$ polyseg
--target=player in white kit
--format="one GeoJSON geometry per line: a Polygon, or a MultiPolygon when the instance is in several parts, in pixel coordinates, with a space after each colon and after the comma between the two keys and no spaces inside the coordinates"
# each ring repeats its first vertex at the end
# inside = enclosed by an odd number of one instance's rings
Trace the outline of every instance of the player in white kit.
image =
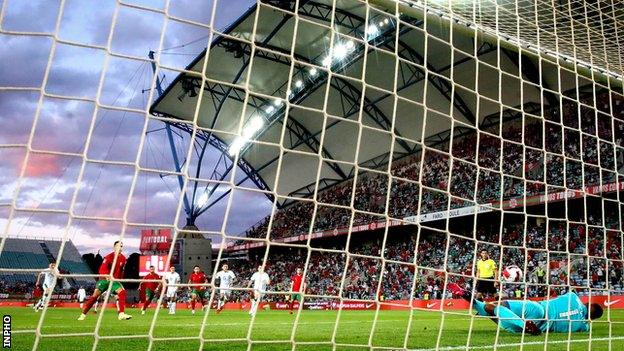
{"type": "Polygon", "coordinates": [[[175,314],[177,298],[177,292],[178,288],[177,284],[180,284],[181,279],[179,274],[175,271],[175,267],[173,265],[169,267],[169,272],[165,273],[164,277],[166,284],[166,295],[169,312],[169,314],[175,314]]]}
{"type": "Polygon", "coordinates": [[[80,304],[81,311],[83,309],[83,305],[86,298],[86,292],[83,286],[80,286],[80,287],[77,293],[77,299],[80,304]]]}
{"type": "Polygon", "coordinates": [[[57,272],[55,263],[50,263],[49,268],[39,273],[37,278],[36,285],[38,285],[43,275],[43,283],[42,288],[43,292],[42,296],[39,300],[34,306],[34,310],[38,312],[40,310],[44,307],[46,300],[50,297],[55,284],[56,277],[55,273],[57,272]]]}
{"type": "Polygon", "coordinates": [[[256,311],[264,293],[265,293],[267,287],[270,283],[270,279],[267,273],[263,271],[262,264],[258,268],[257,272],[254,273],[251,278],[248,286],[253,284],[253,298],[251,302],[251,308],[249,312],[250,315],[255,315],[256,311]]]}
{"type": "Polygon", "coordinates": [[[233,285],[232,284],[235,279],[235,275],[229,268],[227,264],[222,264],[222,270],[217,273],[215,278],[220,280],[219,287],[219,297],[217,305],[217,313],[220,313],[223,307],[230,297],[231,291],[229,288],[233,285]]]}

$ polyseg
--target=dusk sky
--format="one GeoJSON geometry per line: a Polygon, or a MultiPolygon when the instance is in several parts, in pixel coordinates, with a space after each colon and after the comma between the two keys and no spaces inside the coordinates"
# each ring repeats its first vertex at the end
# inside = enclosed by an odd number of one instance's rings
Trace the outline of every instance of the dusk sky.
{"type": "MultiPolygon", "coordinates": [[[[5,229],[13,198],[18,209],[69,210],[76,189],[75,185],[83,162],[83,157],[31,153],[19,193],[16,192],[26,147],[7,147],[8,143],[27,145],[37,110],[46,66],[50,65],[48,81],[44,88],[47,94],[83,98],[87,100],[61,99],[47,96],[42,99],[39,117],[32,140],[32,149],[79,154],[85,152],[88,158],[95,160],[135,162],[138,154],[141,166],[168,171],[175,170],[164,131],[149,133],[141,150],[139,146],[146,118],[145,114],[98,108],[94,104],[102,73],[103,81],[99,102],[105,105],[144,110],[148,108],[152,71],[149,63],[128,58],[110,56],[105,72],[106,50],[78,45],[106,46],[112,29],[110,49],[115,54],[145,58],[150,50],[160,52],[160,64],[182,69],[207,46],[213,0],[171,0],[168,10],[169,16],[205,25],[206,27],[169,19],[161,13],[120,5],[114,0],[66,0],[59,28],[55,30],[61,1],[45,0],[0,0],[4,7],[1,25],[2,31],[29,32],[28,36],[0,33],[0,122],[0,158],[0,204],[0,226],[5,229]],[[59,40],[78,44],[57,43],[53,57],[49,58],[54,39],[49,35],[54,33],[59,40]],[[94,125],[90,143],[85,142],[93,120],[94,125]],[[164,41],[159,51],[159,42],[164,29],[164,41]],[[116,6],[118,11],[114,27],[113,20],[116,6]],[[10,88],[34,88],[16,90],[10,88]]],[[[68,235],[83,253],[108,249],[121,231],[121,219],[129,200],[128,222],[172,225],[174,220],[180,191],[175,177],[145,171],[139,174],[132,195],[130,191],[135,167],[87,162],[73,208],[74,215],[113,218],[117,220],[74,219],[68,235]]],[[[21,210],[16,212],[8,227],[8,235],[14,237],[61,238],[66,234],[67,214],[21,210]]],[[[236,189],[225,233],[237,235],[267,215],[272,207],[264,195],[236,189]]],[[[224,0],[217,2],[214,29],[222,29],[243,13],[254,2],[250,0],[224,0]]],[[[201,230],[220,231],[227,201],[222,201],[198,219],[197,224],[201,230]]],[[[129,226],[126,231],[126,252],[138,251],[139,231],[145,226],[129,226]]],[[[124,0],[128,3],[163,10],[165,1],[151,0],[124,0]]],[[[186,155],[190,136],[182,135],[176,142],[179,153],[186,155]]],[[[174,70],[161,70],[160,75],[165,75],[165,86],[178,75],[174,70]]],[[[150,121],[147,130],[159,130],[163,123],[150,121]]],[[[205,167],[210,168],[217,155],[206,156],[205,167]]],[[[180,216],[180,225],[184,226],[184,216],[180,216]]]]}

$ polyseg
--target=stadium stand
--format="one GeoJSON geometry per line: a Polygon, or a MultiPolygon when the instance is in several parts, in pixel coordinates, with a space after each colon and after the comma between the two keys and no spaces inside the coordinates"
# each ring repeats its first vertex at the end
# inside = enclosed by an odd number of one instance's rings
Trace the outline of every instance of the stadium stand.
{"type": "MultiPolygon", "coordinates": [[[[351,242],[349,250],[352,254],[379,257],[375,258],[354,256],[347,269],[342,297],[357,299],[373,299],[378,283],[382,279],[380,299],[395,300],[408,299],[412,291],[414,269],[419,269],[419,274],[413,289],[414,298],[427,299],[442,297],[445,280],[444,261],[447,244],[446,240],[450,240],[446,265],[449,279],[465,284],[470,284],[475,242],[469,238],[442,235],[438,232],[421,229],[420,239],[407,231],[389,236],[382,254],[381,235],[358,234],[357,239],[351,242]],[[380,279],[382,258],[389,260],[380,279]]],[[[346,262],[345,254],[313,251],[308,265],[307,294],[337,296],[346,262]]],[[[270,289],[277,291],[288,291],[289,280],[296,268],[305,266],[305,250],[288,249],[283,251],[272,247],[268,259],[267,272],[274,282],[270,289]]],[[[527,255],[527,294],[531,297],[543,296],[549,293],[546,287],[538,284],[536,272],[538,267],[544,269],[548,258],[544,250],[523,250],[519,248],[504,248],[503,265],[518,264],[522,266],[527,255]]],[[[588,271],[594,273],[588,278],[587,261],[573,260],[570,279],[573,286],[604,289],[606,282],[604,261],[593,259],[588,271]]],[[[544,282],[556,286],[550,293],[554,293],[557,285],[565,286],[567,268],[563,260],[556,257],[566,257],[565,252],[574,253],[583,249],[578,246],[572,246],[550,257],[550,282],[544,282]]],[[[250,253],[250,260],[238,260],[229,264],[239,277],[241,288],[262,261],[264,254],[263,249],[250,253]]],[[[526,240],[537,247],[546,243],[546,230],[543,224],[529,222],[526,240]]],[[[622,265],[614,261],[610,270],[610,289],[617,294],[623,292],[622,265]]],[[[522,241],[521,235],[523,223],[508,223],[503,229],[507,242],[522,241]]],[[[552,245],[558,246],[562,236],[561,223],[551,225],[549,237],[558,239],[552,245]]],[[[487,247],[495,261],[499,261],[501,253],[497,246],[481,244],[477,251],[487,247]]],[[[315,244],[330,249],[337,248],[335,240],[324,244],[315,244]]],[[[479,230],[477,234],[481,240],[489,241],[487,232],[479,230]]],[[[510,297],[517,285],[510,284],[504,288],[510,297]]],[[[572,227],[573,232],[583,235],[583,227],[572,227]]],[[[238,293],[237,297],[243,300],[249,297],[245,293],[238,293]]],[[[283,295],[275,295],[268,298],[272,300],[280,300],[283,295]]],[[[615,251],[609,250],[609,255],[616,255],[615,251]]],[[[590,246],[597,244],[590,242],[590,246]]]]}
{"type": "MultiPolygon", "coordinates": [[[[433,145],[425,149],[424,156],[419,153],[393,163],[391,173],[393,177],[390,188],[388,216],[400,219],[418,214],[419,183],[423,183],[420,206],[420,214],[447,210],[448,196],[435,190],[445,191],[450,180],[451,208],[464,207],[475,200],[480,204],[488,204],[512,199],[544,194],[547,186],[565,186],[570,189],[580,190],[592,186],[617,183],[616,173],[604,169],[615,169],[614,162],[620,170],[624,164],[623,155],[616,156],[611,145],[598,139],[610,141],[613,133],[617,146],[624,146],[624,121],[614,120],[615,128],[611,128],[611,119],[599,118],[597,132],[595,110],[582,108],[580,113],[583,131],[594,135],[598,134],[598,138],[584,134],[582,138],[567,128],[563,135],[561,125],[533,118],[505,120],[502,129],[502,139],[497,136],[498,123],[486,130],[493,134],[482,134],[477,148],[477,138],[474,132],[460,138],[455,137],[451,152],[456,158],[452,165],[448,155],[437,150],[446,150],[449,146],[445,144],[433,145]],[[562,141],[565,137],[564,158],[548,152],[561,153],[562,141]],[[422,180],[419,175],[421,156],[424,162],[422,180]],[[521,178],[524,171],[527,183],[521,178]],[[519,144],[524,138],[525,148],[519,144]],[[543,139],[545,132],[549,137],[543,139]],[[579,160],[585,162],[584,168],[579,160]],[[602,174],[598,166],[603,167],[602,174]]],[[[270,235],[271,240],[307,233],[313,213],[313,203],[300,201],[282,209],[275,214],[270,235]]],[[[383,215],[388,184],[387,175],[371,172],[358,175],[354,209],[383,215]]],[[[349,225],[350,209],[320,205],[314,223],[313,231],[320,231],[349,225]]],[[[317,198],[320,203],[339,206],[349,206],[353,187],[353,178],[319,193],[317,198]]],[[[266,236],[269,220],[268,216],[244,234],[248,237],[258,238],[266,236]]],[[[579,121],[569,117],[576,114],[574,106],[566,100],[563,119],[565,125],[574,126],[579,121]]],[[[614,115],[624,119],[624,101],[614,100],[614,115]]],[[[354,225],[371,222],[371,215],[357,214],[354,219],[354,225]]],[[[598,96],[599,104],[608,103],[609,94],[603,94],[598,96]]],[[[615,215],[611,223],[618,223],[615,215]]],[[[596,218],[600,226],[601,218],[596,218]]]]}
{"type": "MultiPolygon", "coordinates": [[[[48,239],[44,240],[17,238],[7,238],[3,249],[0,255],[0,268],[24,269],[28,269],[37,271],[46,269],[51,261],[54,261],[60,249],[61,241],[52,240],[48,239]]],[[[24,293],[32,292],[37,278],[37,273],[14,273],[0,275],[0,292],[24,293]]],[[[59,270],[64,273],[83,274],[90,274],[92,273],[88,267],[82,260],[81,256],[76,248],[71,241],[67,241],[65,245],[63,256],[59,264],[59,270]]],[[[94,280],[86,278],[78,279],[72,278],[61,284],[57,285],[57,290],[77,289],[78,285],[90,286],[94,284],[94,280]]]]}
{"type": "MultiPolygon", "coordinates": [[[[571,100],[564,100],[562,118],[556,110],[544,111],[545,120],[529,117],[498,121],[477,138],[474,131],[454,140],[454,144],[427,145],[426,151],[392,162],[388,215],[399,219],[419,214],[419,195],[421,214],[447,210],[449,200],[451,209],[474,204],[489,204],[527,196],[544,195],[548,186],[582,190],[592,186],[618,183],[617,174],[604,169],[623,170],[624,158],[621,152],[616,153],[607,141],[613,140],[617,146],[624,146],[624,101],[603,93],[596,96],[597,110],[612,110],[614,119],[602,114],[596,119],[596,111],[584,105],[593,105],[592,97],[582,98],[580,107],[571,100]],[[562,127],[561,121],[564,127],[581,128],[583,134],[562,127]],[[445,194],[436,190],[446,191],[448,187],[453,198],[449,199],[445,194]],[[447,151],[456,157],[451,164],[447,151]],[[565,159],[552,153],[565,154],[565,159]],[[423,174],[419,174],[421,158],[423,174]]],[[[606,289],[608,279],[611,290],[618,294],[624,292],[622,259],[620,230],[617,211],[605,211],[605,216],[593,215],[588,208],[588,226],[554,220],[539,222],[530,218],[525,225],[524,219],[507,221],[503,226],[502,239],[504,245],[526,246],[527,249],[506,247],[502,253],[498,241],[499,228],[480,228],[460,234],[467,238],[451,237],[435,232],[421,232],[419,245],[411,234],[386,243],[385,258],[410,263],[414,262],[414,250],[418,247],[416,264],[421,273],[414,288],[415,297],[426,298],[440,296],[444,283],[443,269],[447,240],[451,240],[446,271],[457,275],[460,283],[469,284],[463,277],[472,275],[474,237],[491,245],[480,243],[478,249],[488,249],[496,262],[503,253],[503,266],[511,264],[524,265],[526,255],[528,282],[537,284],[536,269],[549,264],[548,283],[556,288],[568,284],[595,289],[606,289]],[[589,260],[573,254],[588,254],[592,256],[589,260]],[[601,241],[606,230],[607,244],[601,241]],[[552,252],[548,258],[545,249],[552,252]],[[570,264],[570,277],[566,276],[570,264]]],[[[388,186],[387,175],[371,172],[358,174],[357,185],[353,190],[353,179],[331,187],[318,193],[319,204],[312,232],[350,226],[351,211],[345,208],[322,205],[350,206],[352,190],[356,192],[354,206],[356,210],[383,214],[388,186]]],[[[308,233],[314,209],[311,202],[299,201],[275,212],[269,239],[274,240],[308,233]]],[[[342,297],[370,299],[378,283],[375,273],[380,271],[379,263],[363,258],[350,261],[342,297]]],[[[339,289],[330,277],[341,277],[344,267],[344,257],[328,260],[335,263],[316,268],[314,254],[309,265],[308,294],[329,294],[339,289]]],[[[414,266],[386,267],[382,287],[384,299],[409,298],[414,266]]],[[[267,267],[269,274],[277,276],[275,281],[282,281],[294,273],[294,266],[303,264],[303,259],[287,265],[281,261],[284,257],[277,256],[272,259],[279,268],[267,267]]],[[[360,237],[360,243],[350,247],[351,252],[367,255],[379,255],[381,244],[360,237]]],[[[269,216],[245,232],[245,237],[262,238],[267,236],[269,216]]],[[[357,212],[353,219],[353,226],[384,218],[357,212]]],[[[528,296],[542,296],[549,293],[545,286],[535,285],[527,288],[528,296]]],[[[242,275],[251,275],[259,261],[243,263],[242,275]]],[[[286,257],[299,257],[300,251],[286,257]]]]}

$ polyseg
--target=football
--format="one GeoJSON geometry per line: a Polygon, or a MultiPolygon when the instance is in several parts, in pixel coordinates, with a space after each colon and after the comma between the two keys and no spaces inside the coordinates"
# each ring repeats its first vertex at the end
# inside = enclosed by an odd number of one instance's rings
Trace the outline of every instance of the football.
{"type": "Polygon", "coordinates": [[[501,275],[501,279],[502,281],[507,283],[518,282],[522,280],[523,274],[522,270],[517,266],[515,265],[509,265],[511,266],[507,266],[502,272],[501,275]]]}

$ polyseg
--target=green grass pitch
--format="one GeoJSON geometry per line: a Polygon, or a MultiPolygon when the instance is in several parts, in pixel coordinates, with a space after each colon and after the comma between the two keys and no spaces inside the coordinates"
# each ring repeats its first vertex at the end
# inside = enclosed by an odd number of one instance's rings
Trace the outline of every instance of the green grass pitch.
{"type": "MultiPolygon", "coordinates": [[[[225,311],[217,315],[212,310],[205,319],[205,329],[200,330],[205,314],[199,311],[196,315],[191,315],[189,310],[179,310],[173,317],[163,310],[155,317],[153,308],[144,316],[136,308],[126,311],[135,317],[128,321],[117,321],[115,312],[109,309],[104,313],[99,331],[100,338],[96,350],[148,350],[150,326],[154,319],[152,351],[196,350],[200,348],[200,334],[204,339],[203,350],[247,350],[250,344],[252,350],[368,350],[372,348],[393,349],[403,349],[405,343],[409,350],[434,349],[439,341],[441,349],[458,350],[519,350],[521,342],[523,350],[567,350],[570,340],[569,350],[620,350],[624,348],[624,310],[612,310],[609,317],[614,323],[607,323],[606,314],[602,321],[593,323],[592,333],[564,334],[552,334],[538,337],[515,335],[500,331],[497,337],[497,329],[493,322],[480,318],[471,318],[467,311],[459,311],[443,313],[436,311],[413,311],[412,323],[409,327],[410,311],[380,311],[374,326],[375,311],[342,311],[339,316],[337,311],[302,311],[296,329],[294,324],[297,315],[291,315],[286,311],[262,311],[258,313],[253,324],[246,311],[225,311]],[[162,340],[165,338],[178,338],[175,340],[162,340]],[[335,340],[331,339],[335,328],[335,340]]],[[[51,308],[47,311],[41,327],[42,336],[36,349],[45,351],[68,350],[73,351],[92,350],[94,341],[93,334],[99,315],[89,314],[87,320],[80,322],[76,320],[79,313],[78,309],[51,308]]],[[[42,315],[29,308],[0,308],[0,313],[12,315],[12,350],[32,350],[35,339],[35,331],[42,315]]]]}

